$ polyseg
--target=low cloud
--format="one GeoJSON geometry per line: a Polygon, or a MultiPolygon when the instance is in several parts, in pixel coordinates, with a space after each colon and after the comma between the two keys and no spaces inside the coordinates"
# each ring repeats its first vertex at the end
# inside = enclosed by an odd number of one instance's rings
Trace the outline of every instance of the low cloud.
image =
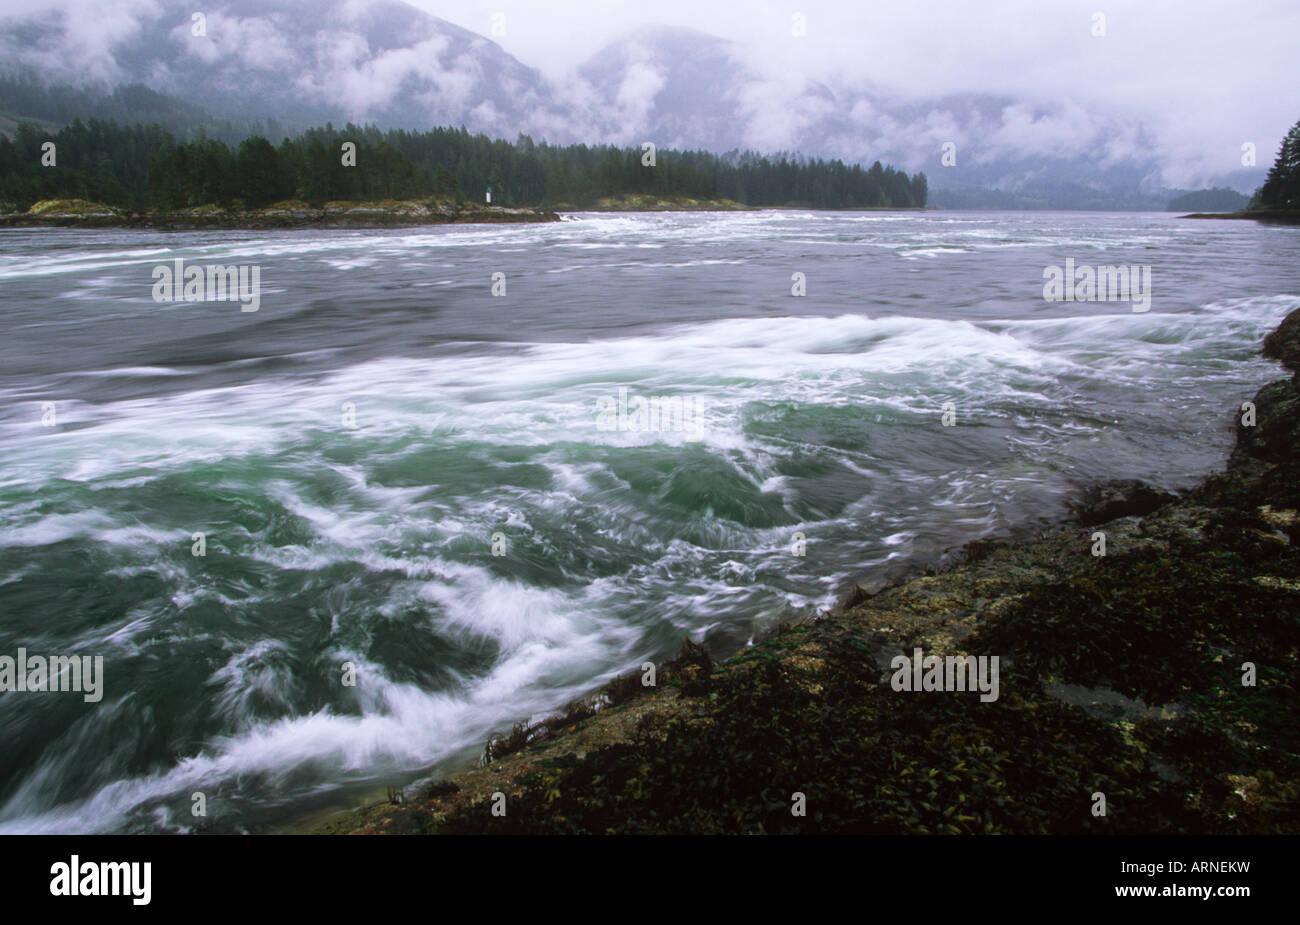
{"type": "Polygon", "coordinates": [[[248,92],[251,108],[308,105],[357,120],[400,121],[413,127],[448,122],[511,138],[520,131],[551,140],[673,145],[792,150],[853,160],[876,159],[934,172],[943,143],[957,144],[960,165],[976,167],[1043,158],[1083,159],[1101,169],[1136,164],[1158,182],[1187,187],[1242,173],[1241,145],[1252,142],[1263,170],[1296,114],[1294,100],[1275,88],[1291,84],[1300,6],[1286,0],[1264,0],[1236,9],[1208,0],[1114,0],[1107,4],[1105,36],[1094,35],[1093,7],[1074,1],[1003,0],[994,7],[944,0],[920,5],[903,0],[800,2],[808,33],[796,36],[785,0],[660,0],[653,6],[607,0],[571,0],[558,8],[513,7],[491,0],[420,0],[412,3],[477,34],[421,16],[400,4],[366,0],[322,2],[308,19],[242,0],[207,3],[208,36],[190,35],[190,8],[177,0],[10,0],[10,12],[40,25],[0,38],[5,59],[34,68],[52,82],[109,84],[140,79],[167,93],[248,92]],[[623,42],[606,78],[596,79],[578,67],[592,52],[642,26],[646,17],[723,36],[723,43],[696,32],[623,42]],[[682,89],[681,70],[695,66],[723,75],[682,89]],[[486,38],[497,12],[505,12],[506,34],[486,38]]]}

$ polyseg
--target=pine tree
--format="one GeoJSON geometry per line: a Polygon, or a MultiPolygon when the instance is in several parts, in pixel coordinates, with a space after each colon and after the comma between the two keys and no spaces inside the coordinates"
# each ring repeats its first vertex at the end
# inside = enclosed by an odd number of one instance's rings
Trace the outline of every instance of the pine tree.
{"type": "Polygon", "coordinates": [[[255,136],[240,143],[237,154],[237,169],[239,195],[250,208],[258,208],[268,205],[281,197],[281,173],[278,153],[265,138],[255,136]]]}
{"type": "Polygon", "coordinates": [[[434,189],[434,196],[441,200],[450,200],[457,201],[462,200],[463,196],[454,176],[445,166],[440,164],[437,168],[434,189]]]}
{"type": "Polygon", "coordinates": [[[1256,191],[1251,208],[1280,209],[1300,209],[1300,121],[1288,131],[1280,146],[1277,158],[1270,171],[1263,186],[1256,191]]]}

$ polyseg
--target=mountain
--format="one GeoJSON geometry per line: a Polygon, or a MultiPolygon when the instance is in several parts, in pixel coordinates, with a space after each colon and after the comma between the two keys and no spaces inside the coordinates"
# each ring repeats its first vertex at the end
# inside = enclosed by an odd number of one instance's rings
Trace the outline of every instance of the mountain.
{"type": "Polygon", "coordinates": [[[147,6],[124,5],[109,27],[96,35],[73,10],[9,20],[0,27],[0,51],[5,59],[58,83],[142,84],[218,114],[261,117],[296,123],[352,121],[415,127],[463,123],[479,132],[512,137],[520,131],[544,132],[562,126],[567,114],[555,109],[541,75],[506,53],[496,43],[396,0],[222,0],[204,4],[203,35],[194,35],[193,6],[183,0],[167,0],[147,6]]]}
{"type": "Polygon", "coordinates": [[[579,93],[595,116],[592,120],[602,138],[633,145],[649,139],[661,148],[701,148],[719,151],[739,146],[725,128],[743,104],[738,92],[746,76],[732,54],[732,43],[696,30],[659,26],[636,30],[607,45],[578,68],[579,93]]]}
{"type": "MultiPolygon", "coordinates": [[[[193,35],[192,6],[182,0],[122,1],[94,22],[68,12],[0,21],[0,59],[54,83],[99,85],[104,90],[136,83],[227,119],[269,119],[285,129],[330,121],[407,128],[453,125],[511,140],[521,133],[556,143],[595,142],[726,151],[793,152],[868,164],[876,160],[927,174],[937,202],[1048,208],[1164,208],[1171,192],[1161,178],[1168,161],[1149,127],[1127,115],[1098,112],[1070,99],[1043,102],[975,93],[912,100],[863,82],[799,80],[747,60],[746,49],[712,35],[681,27],[647,26],[618,37],[560,80],[551,81],[488,39],[396,0],[218,0],[205,4],[205,35],[193,35]]],[[[1262,167],[1198,178],[1201,184],[1251,190],[1264,180],[1262,167]]]]}

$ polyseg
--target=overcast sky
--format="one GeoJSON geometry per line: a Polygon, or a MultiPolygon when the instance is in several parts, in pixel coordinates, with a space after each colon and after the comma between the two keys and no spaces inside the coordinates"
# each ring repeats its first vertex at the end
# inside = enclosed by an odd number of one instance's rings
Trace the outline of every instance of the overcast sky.
{"type": "Polygon", "coordinates": [[[842,71],[928,93],[951,90],[1090,93],[1117,101],[1164,91],[1184,99],[1238,103],[1253,97],[1295,106],[1300,75],[1300,3],[1295,0],[900,0],[570,0],[411,0],[413,5],[476,32],[490,36],[494,13],[505,14],[505,34],[492,38],[523,61],[556,76],[620,34],[641,25],[663,23],[693,27],[751,46],[758,59],[814,77],[842,71]],[[798,41],[790,34],[793,13],[804,13],[808,35],[798,41]],[[1105,14],[1106,36],[1093,37],[1093,14],[1105,14]],[[1266,89],[1277,84],[1286,89],[1280,94],[1266,89]]]}
{"type": "Polygon", "coordinates": [[[652,22],[688,26],[737,41],[747,59],[773,73],[822,78],[838,75],[870,81],[916,96],[950,92],[1003,92],[1033,99],[1066,97],[1167,122],[1166,133],[1185,123],[1190,143],[1212,136],[1235,149],[1244,139],[1266,144],[1269,160],[1280,136],[1300,115],[1300,0],[848,0],[552,0],[412,0],[420,8],[491,38],[516,57],[555,78],[623,32],[652,22]],[[791,36],[791,17],[796,11],[805,14],[808,34],[800,40],[791,36]],[[505,35],[491,36],[494,13],[505,15],[505,35]],[[1105,14],[1105,37],[1093,36],[1094,13],[1105,14]]]}
{"type": "MultiPolygon", "coordinates": [[[[1127,104],[1158,105],[1158,96],[1205,115],[1224,109],[1251,112],[1288,111],[1300,104],[1300,0],[652,0],[408,0],[413,6],[491,38],[522,61],[556,78],[611,40],[638,26],[660,23],[694,28],[733,40],[774,71],[821,78],[836,73],[862,77],[920,95],[951,91],[1005,92],[1026,96],[1060,94],[1127,104]],[[791,17],[796,11],[805,14],[808,34],[800,40],[791,36],[791,17]],[[1093,17],[1098,11],[1106,16],[1106,36],[1093,37],[1093,17]],[[493,15],[505,14],[505,35],[492,35],[493,15]]],[[[74,0],[0,0],[0,14],[25,13],[56,6],[70,6],[74,0]]],[[[115,0],[100,0],[93,8],[113,8],[115,0]]],[[[194,9],[201,10],[205,0],[193,0],[194,9]]]]}

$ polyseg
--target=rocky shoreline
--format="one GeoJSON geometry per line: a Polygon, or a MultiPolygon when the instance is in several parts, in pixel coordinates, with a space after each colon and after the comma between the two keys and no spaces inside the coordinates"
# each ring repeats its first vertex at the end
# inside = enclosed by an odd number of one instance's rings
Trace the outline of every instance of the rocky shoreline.
{"type": "Polygon", "coordinates": [[[1202,219],[1227,219],[1238,220],[1245,219],[1274,224],[1300,224],[1300,211],[1276,209],[1255,209],[1235,212],[1215,213],[1193,213],[1182,216],[1183,218],[1202,219]]]}
{"type": "Polygon", "coordinates": [[[440,201],[329,202],[317,209],[300,202],[279,203],[263,209],[226,209],[210,206],[170,212],[121,210],[84,200],[51,200],[34,204],[28,212],[0,214],[0,228],[64,227],[75,228],[145,228],[157,230],[259,230],[305,228],[354,228],[413,227],[438,224],[544,222],[560,221],[559,215],[551,211],[440,201]]]}
{"type": "Polygon", "coordinates": [[[817,207],[805,202],[780,205],[749,205],[730,199],[698,199],[687,197],[663,197],[646,194],[628,194],[616,197],[603,197],[591,205],[581,206],[570,203],[560,204],[555,208],[567,212],[683,212],[792,211],[863,212],[914,212],[933,211],[933,207],[859,206],[841,208],[817,207]]]}
{"type": "Polygon", "coordinates": [[[1265,341],[1264,353],[1298,375],[1267,385],[1234,415],[1238,442],[1225,470],[1178,498],[1133,484],[1104,486],[1079,507],[1078,523],[1018,544],[976,542],[952,567],[872,593],[860,589],[833,614],[787,627],[720,664],[692,642],[658,670],[654,688],[636,671],[556,716],[491,740],[478,768],[313,824],[316,833],[954,833],[1297,833],[1300,825],[1300,315],[1297,310],[1265,341]],[[921,649],[926,655],[1000,657],[1000,693],[992,703],[976,692],[900,691],[891,686],[891,662],[921,649]]]}
{"type": "MultiPolygon", "coordinates": [[[[0,228],[36,228],[45,227],[95,229],[123,228],[184,231],[205,230],[266,230],[304,228],[396,228],[446,224],[559,222],[561,212],[722,212],[804,210],[811,206],[750,206],[727,199],[704,200],[681,197],[669,198],[635,194],[621,197],[606,197],[587,207],[562,202],[553,209],[518,208],[434,200],[421,201],[329,202],[317,208],[301,202],[282,202],[259,210],[205,206],[175,211],[131,211],[85,200],[48,200],[36,203],[26,212],[3,211],[6,206],[0,203],[0,228]]],[[[920,208],[866,207],[833,211],[926,211],[920,208]]]]}

